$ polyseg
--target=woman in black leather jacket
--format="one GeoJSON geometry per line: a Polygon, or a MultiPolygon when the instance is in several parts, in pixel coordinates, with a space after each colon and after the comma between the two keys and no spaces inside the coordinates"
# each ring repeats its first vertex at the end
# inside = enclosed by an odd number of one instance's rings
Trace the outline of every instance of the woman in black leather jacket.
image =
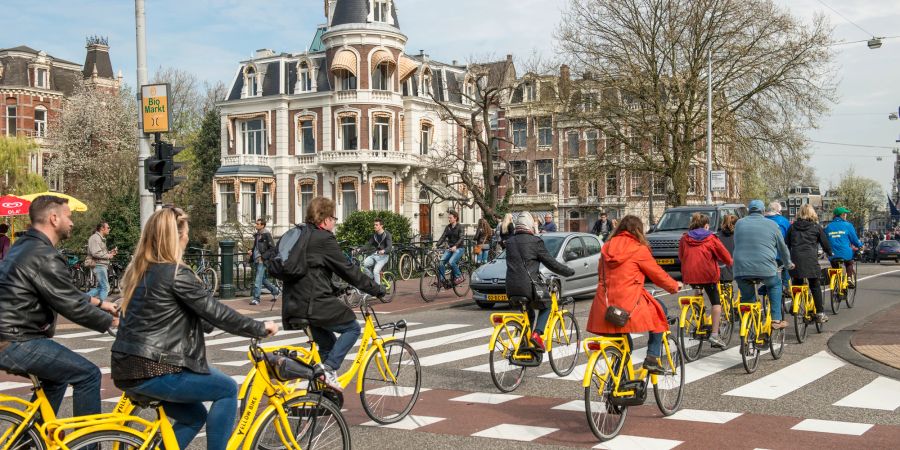
{"type": "Polygon", "coordinates": [[[227,332],[250,338],[257,338],[274,335],[278,328],[274,322],[263,323],[243,316],[216,300],[181,258],[188,241],[188,217],[181,209],[168,207],[154,213],[146,223],[132,261],[124,274],[122,313],[119,330],[112,348],[111,375],[116,386],[122,390],[161,400],[168,416],[174,421],[173,428],[180,448],[186,448],[205,423],[207,432],[207,449],[225,449],[234,425],[237,407],[237,386],[234,380],[207,364],[203,328],[204,321],[227,332]],[[208,413],[203,404],[206,400],[212,402],[208,413]]]}

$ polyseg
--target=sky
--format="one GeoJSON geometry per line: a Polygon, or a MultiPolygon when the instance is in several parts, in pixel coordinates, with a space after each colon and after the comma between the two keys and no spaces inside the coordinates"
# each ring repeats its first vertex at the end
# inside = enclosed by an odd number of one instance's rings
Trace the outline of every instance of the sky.
{"type": "MultiPolygon", "coordinates": [[[[151,73],[160,66],[174,67],[193,73],[201,80],[231,82],[240,61],[249,58],[256,49],[268,48],[280,52],[300,52],[306,50],[318,24],[325,22],[323,0],[146,0],[148,64],[151,73]]],[[[864,42],[834,47],[839,99],[819,122],[819,128],[806,133],[811,141],[847,143],[856,146],[842,146],[810,142],[812,162],[824,190],[836,183],[852,166],[858,173],[879,181],[887,193],[892,180],[892,149],[900,146],[900,120],[890,122],[887,115],[900,109],[900,39],[886,39],[882,48],[870,51],[864,42]]],[[[396,0],[401,29],[408,37],[407,54],[425,50],[431,57],[445,62],[479,60],[513,54],[519,62],[536,53],[552,57],[556,46],[552,37],[566,0],[396,0]]],[[[127,84],[136,85],[134,1],[130,0],[2,0],[6,11],[14,13],[0,30],[0,49],[24,45],[82,64],[85,56],[84,41],[88,35],[108,36],[114,70],[121,70],[127,84]]],[[[774,0],[801,20],[808,21],[817,13],[823,13],[831,20],[836,41],[856,41],[878,36],[900,36],[900,2],[893,0],[774,0]],[[825,7],[823,1],[841,15],[825,7]]]]}

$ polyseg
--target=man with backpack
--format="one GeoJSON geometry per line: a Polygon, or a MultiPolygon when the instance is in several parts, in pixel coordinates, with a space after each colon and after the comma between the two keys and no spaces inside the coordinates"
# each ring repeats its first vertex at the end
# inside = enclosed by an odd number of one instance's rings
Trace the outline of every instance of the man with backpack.
{"type": "Polygon", "coordinates": [[[266,279],[266,267],[263,260],[263,255],[270,249],[275,247],[274,241],[271,233],[266,228],[266,221],[263,219],[257,219],[255,223],[256,232],[254,235],[254,243],[252,248],[249,253],[251,260],[256,268],[256,275],[252,293],[253,297],[249,305],[258,305],[260,302],[261,292],[263,285],[273,296],[272,301],[274,302],[281,293],[277,287],[266,279]]]}

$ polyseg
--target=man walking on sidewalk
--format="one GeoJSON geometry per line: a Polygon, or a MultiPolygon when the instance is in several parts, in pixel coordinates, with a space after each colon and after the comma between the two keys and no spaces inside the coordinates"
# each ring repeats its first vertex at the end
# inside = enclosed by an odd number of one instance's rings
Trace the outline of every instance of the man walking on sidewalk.
{"type": "Polygon", "coordinates": [[[110,291],[110,287],[108,277],[108,267],[111,259],[117,255],[117,247],[110,251],[107,250],[106,239],[112,229],[107,222],[100,222],[95,229],[95,233],[88,239],[88,254],[95,265],[93,270],[97,280],[97,286],[89,291],[88,295],[99,298],[101,301],[105,301],[110,291]]]}
{"type": "Polygon", "coordinates": [[[266,228],[266,221],[263,219],[257,219],[255,223],[256,232],[254,235],[254,242],[253,247],[250,252],[251,261],[255,264],[256,270],[256,275],[252,294],[253,298],[250,305],[259,305],[262,287],[265,287],[273,296],[273,301],[275,301],[280,292],[276,286],[269,282],[266,276],[266,267],[262,260],[262,255],[269,249],[275,246],[274,240],[271,233],[266,228]]]}

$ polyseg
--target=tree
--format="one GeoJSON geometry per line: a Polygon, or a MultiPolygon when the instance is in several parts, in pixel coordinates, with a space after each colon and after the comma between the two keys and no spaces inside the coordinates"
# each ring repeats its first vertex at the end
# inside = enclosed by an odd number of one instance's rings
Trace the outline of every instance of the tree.
{"type": "Polygon", "coordinates": [[[832,56],[828,48],[831,30],[823,16],[816,16],[810,24],[803,23],[769,0],[571,0],[555,37],[573,69],[587,75],[567,93],[562,79],[559,91],[565,107],[564,119],[598,128],[607,142],[605,158],[597,158],[581,166],[581,171],[596,179],[608,170],[625,169],[648,172],[671,179],[673,189],[668,198],[670,204],[684,204],[689,188],[691,166],[705,159],[706,148],[708,55],[712,54],[714,165],[756,172],[767,178],[772,166],[797,167],[805,155],[804,130],[813,126],[834,97],[835,85],[830,77],[832,56]]]}
{"type": "Polygon", "coordinates": [[[849,216],[849,221],[853,223],[856,229],[864,229],[877,210],[884,205],[884,195],[880,184],[872,179],[856,175],[855,171],[852,167],[849,172],[843,176],[835,189],[835,196],[840,206],[844,206],[853,212],[849,216]]]}
{"type": "Polygon", "coordinates": [[[355,211],[339,224],[336,233],[337,240],[346,241],[351,245],[357,246],[364,245],[374,233],[373,228],[374,220],[378,218],[382,219],[384,228],[391,233],[393,244],[408,243],[411,235],[411,226],[409,218],[403,215],[387,211],[355,211]]]}
{"type": "Polygon", "coordinates": [[[212,188],[214,176],[221,163],[220,137],[221,124],[218,109],[212,108],[207,111],[203,118],[199,131],[192,137],[186,150],[178,156],[184,155],[186,164],[179,172],[179,176],[184,176],[187,181],[176,187],[174,195],[176,205],[184,205],[191,218],[191,239],[205,244],[213,241],[216,235],[216,209],[212,199],[213,193],[212,188]]]}
{"type": "Polygon", "coordinates": [[[0,136],[0,174],[0,195],[9,194],[18,194],[23,195],[47,190],[47,186],[43,179],[40,175],[29,172],[28,165],[30,155],[39,147],[33,140],[25,138],[0,136]]]}

